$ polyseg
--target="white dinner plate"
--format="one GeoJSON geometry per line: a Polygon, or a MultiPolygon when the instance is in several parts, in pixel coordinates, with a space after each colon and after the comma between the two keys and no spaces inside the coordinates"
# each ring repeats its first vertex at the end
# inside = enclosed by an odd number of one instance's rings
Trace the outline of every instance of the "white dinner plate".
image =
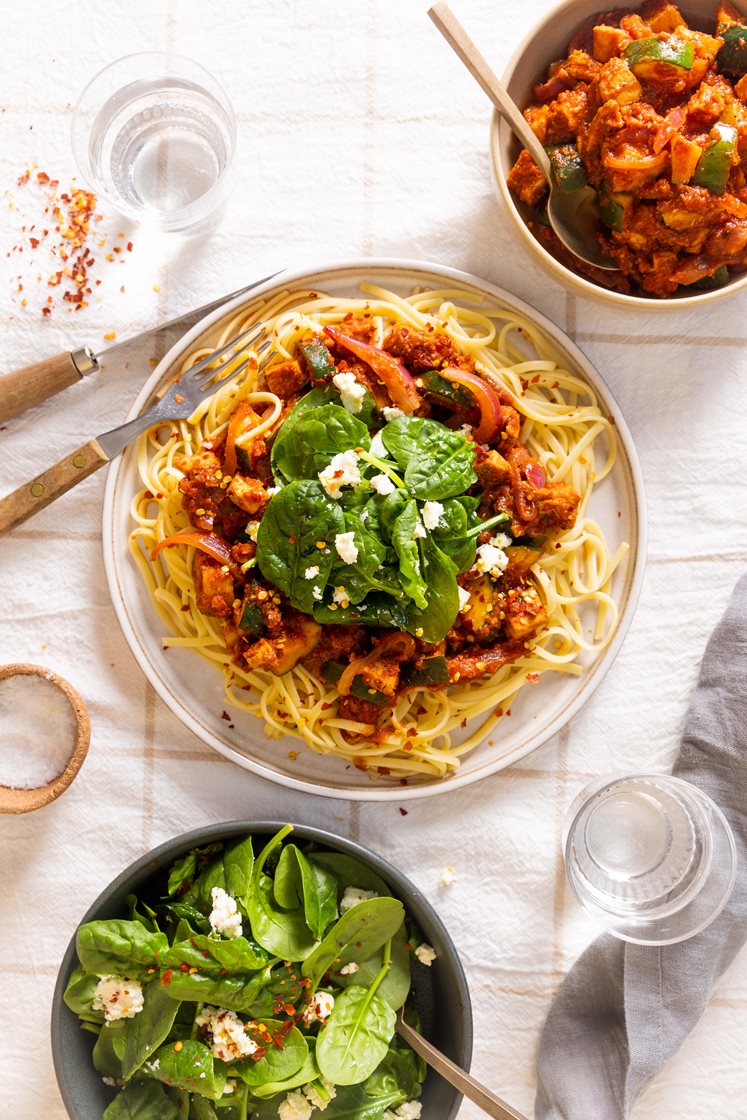
{"type": "Polygon", "coordinates": [[[212,313],[187,333],[160,362],[134,403],[128,418],[137,416],[151,403],[157,388],[192,347],[212,344],[224,319],[258,297],[288,288],[321,289],[336,296],[360,296],[358,284],[365,279],[405,295],[417,288],[464,289],[464,298],[483,297],[528,317],[549,337],[574,369],[592,385],[604,413],[614,418],[619,445],[614,469],[594,491],[588,512],[600,523],[612,554],[624,540],[631,548],[614,575],[613,592],[621,612],[616,633],[601,654],[579,659],[586,670],[579,676],[545,673],[538,688],[523,688],[512,704],[512,719],[500,721],[483,743],[465,755],[458,771],[445,779],[410,779],[407,788],[383,778],[373,783],[367,774],[335,757],[322,757],[288,736],[276,740],[265,737],[261,723],[253,716],[231,707],[231,728],[221,714],[225,707],[223,674],[189,649],[163,649],[164,627],[128,549],[131,499],[141,487],[132,447],[111,465],[102,516],[105,567],[112,601],[127,642],[150,683],[179,719],[206,743],[240,765],[282,785],[318,795],[367,800],[390,800],[433,795],[470,784],[523,758],[557,732],[593,694],[618,653],[638,601],[645,563],[645,505],[640,467],[628,428],[604,381],[574,343],[548,319],[511,294],[483,280],[447,267],[418,262],[374,259],[335,264],[307,272],[286,273],[212,313]]]}

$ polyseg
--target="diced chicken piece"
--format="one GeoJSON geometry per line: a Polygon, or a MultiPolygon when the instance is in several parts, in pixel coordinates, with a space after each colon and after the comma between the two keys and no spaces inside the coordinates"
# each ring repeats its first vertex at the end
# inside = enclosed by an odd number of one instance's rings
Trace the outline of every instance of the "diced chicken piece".
{"type": "Polygon", "coordinates": [[[562,70],[571,77],[581,82],[591,82],[596,76],[599,70],[599,62],[584,50],[574,49],[569,53],[568,58],[562,63],[562,70]]]}
{"type": "Polygon", "coordinates": [[[202,450],[193,456],[176,459],[175,466],[186,475],[179,483],[179,489],[182,494],[182,506],[189,515],[192,526],[209,531],[214,528],[219,509],[225,499],[225,491],[221,485],[223,477],[221,462],[213,452],[208,450],[202,450]]]}
{"type": "Polygon", "coordinates": [[[269,499],[264,484],[256,478],[248,478],[238,473],[233,475],[227,490],[228,497],[243,510],[250,514],[256,514],[265,508],[269,499]]]}
{"type": "Polygon", "coordinates": [[[548,185],[541,171],[527,150],[523,149],[507,177],[507,181],[509,188],[522,202],[531,207],[538,205],[544,197],[548,190],[548,185]]]}
{"type": "Polygon", "coordinates": [[[367,688],[381,692],[389,698],[393,698],[398,687],[400,674],[400,662],[385,658],[381,658],[366,663],[362,668],[358,676],[367,688]]]}
{"type": "Polygon", "coordinates": [[[524,112],[524,116],[535,134],[543,145],[545,142],[547,127],[548,105],[530,105],[524,112]]]}
{"type": "Polygon", "coordinates": [[[593,28],[593,57],[601,63],[607,63],[611,58],[621,56],[625,48],[631,42],[631,38],[625,31],[620,28],[600,24],[593,28]]]}
{"type": "Polygon", "coordinates": [[[475,454],[474,468],[482,489],[486,489],[509,481],[511,476],[511,469],[509,463],[495,450],[484,451],[478,444],[475,454]]]}
{"type": "Polygon", "coordinates": [[[686,184],[692,179],[698,162],[702,154],[702,149],[696,142],[688,140],[683,136],[677,134],[672,137],[670,145],[671,169],[671,181],[675,184],[686,184]]]}
{"type": "Polygon", "coordinates": [[[513,588],[508,597],[505,612],[505,628],[510,637],[514,639],[524,639],[546,623],[548,619],[547,611],[536,590],[531,587],[513,588]]]}
{"type": "Polygon", "coordinates": [[[222,566],[215,560],[201,552],[195,552],[193,571],[197,609],[204,614],[225,618],[230,615],[234,598],[234,579],[229,571],[224,571],[222,566]]]}
{"type": "Polygon", "coordinates": [[[396,357],[404,359],[409,367],[416,375],[448,366],[454,366],[471,370],[474,366],[473,359],[466,363],[453,340],[445,334],[433,331],[429,332],[420,331],[412,327],[399,325],[394,327],[385,339],[384,349],[396,357]]]}
{"type": "Polygon", "coordinates": [[[691,134],[709,131],[715,123],[722,115],[732,100],[731,88],[725,80],[712,83],[703,82],[688,100],[686,108],[687,114],[686,122],[687,130],[691,134]]]}
{"type": "Polygon", "coordinates": [[[500,435],[501,445],[505,448],[513,445],[518,441],[521,428],[521,418],[517,410],[511,406],[508,406],[502,403],[501,410],[501,418],[502,426],[500,435]]]}
{"type": "Polygon", "coordinates": [[[743,102],[747,102],[747,73],[735,84],[734,89],[734,93],[739,100],[743,102]]]}
{"type": "Polygon", "coordinates": [[[687,28],[687,24],[677,7],[668,0],[649,0],[641,7],[641,16],[649,27],[656,33],[666,33],[673,32],[680,28],[687,28]]]}
{"type": "Polygon", "coordinates": [[[506,569],[505,575],[507,579],[515,579],[519,577],[524,576],[534,563],[540,560],[542,554],[541,550],[531,548],[523,546],[514,546],[506,549],[506,554],[509,559],[509,563],[506,569]]]}
{"type": "Polygon", "coordinates": [[[623,17],[620,21],[620,28],[626,32],[632,39],[640,39],[647,38],[652,36],[652,28],[636,13],[634,12],[623,17]]]}
{"type": "Polygon", "coordinates": [[[271,367],[265,371],[265,380],[269,391],[285,399],[297,393],[308,384],[308,376],[301,368],[298,362],[294,360],[290,360],[271,367]]]}
{"type": "Polygon", "coordinates": [[[587,95],[584,88],[579,87],[564,91],[549,105],[548,110],[545,143],[550,146],[570,141],[575,141],[585,123],[587,107],[587,95]]]}
{"type": "Polygon", "coordinates": [[[617,57],[613,57],[602,66],[597,81],[598,96],[601,102],[615,101],[620,105],[626,105],[640,100],[642,96],[642,86],[625,61],[617,57]]]}
{"type": "Polygon", "coordinates": [[[567,529],[572,527],[575,523],[577,510],[580,502],[580,495],[571,487],[561,483],[552,483],[545,487],[536,489],[531,495],[531,499],[535,504],[537,511],[536,529],[540,531],[548,531],[555,528],[567,529]]]}
{"type": "Polygon", "coordinates": [[[362,724],[371,733],[374,729],[383,711],[389,711],[389,709],[349,695],[340,698],[337,711],[338,718],[349,720],[362,724]]]}
{"type": "Polygon", "coordinates": [[[291,670],[301,658],[305,657],[315,648],[321,637],[322,627],[312,619],[296,611],[289,611],[284,618],[283,632],[277,637],[272,639],[262,638],[250,646],[243,655],[248,667],[252,669],[264,669],[275,675],[281,675],[291,670]]]}

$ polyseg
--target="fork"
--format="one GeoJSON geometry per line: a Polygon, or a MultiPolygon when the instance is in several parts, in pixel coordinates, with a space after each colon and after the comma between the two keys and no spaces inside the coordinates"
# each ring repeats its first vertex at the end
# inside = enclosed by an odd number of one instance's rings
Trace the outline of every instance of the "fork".
{"type": "MultiPolygon", "coordinates": [[[[140,416],[86,442],[36,477],[0,500],[0,536],[16,527],[121,453],[129,442],[157,423],[187,419],[204,399],[243,370],[252,358],[247,357],[215,380],[220,370],[213,365],[222,358],[229,362],[237,355],[237,348],[247,348],[260,341],[265,332],[264,324],[256,323],[205,357],[173,382],[160,400],[140,416]]],[[[257,356],[265,352],[272,343],[268,338],[255,348],[257,356]]],[[[276,353],[272,351],[263,358],[259,368],[263,368],[276,353]]]]}
{"type": "Polygon", "coordinates": [[[448,1058],[406,1022],[401,1009],[397,1012],[396,1031],[427,1064],[489,1116],[497,1120],[528,1120],[525,1116],[473,1078],[448,1058]]]}

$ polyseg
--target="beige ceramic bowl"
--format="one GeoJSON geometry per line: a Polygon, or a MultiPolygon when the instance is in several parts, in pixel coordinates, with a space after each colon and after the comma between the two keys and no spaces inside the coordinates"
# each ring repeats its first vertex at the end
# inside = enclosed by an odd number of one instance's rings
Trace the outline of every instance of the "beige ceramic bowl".
{"type": "Polygon", "coordinates": [[[76,723],[76,735],[71,747],[71,755],[64,770],[44,786],[33,788],[13,788],[0,785],[0,813],[18,814],[44,807],[62,794],[75,778],[87,754],[90,738],[90,722],[85,703],[75,689],[64,679],[45,667],[24,663],[0,664],[0,680],[17,675],[23,675],[39,677],[56,687],[66,696],[74,715],[76,723]]]}
{"type": "MultiPolygon", "coordinates": [[[[649,309],[693,307],[723,298],[747,286],[747,273],[733,279],[722,288],[690,295],[677,295],[665,298],[620,293],[606,289],[572,271],[554,258],[535,238],[525,222],[506,181],[506,177],[520,150],[520,145],[505,122],[494,112],[491,127],[491,161],[495,179],[508,211],[531,250],[562,281],[579,291],[618,305],[649,309]]],[[[533,86],[544,79],[548,65],[554,60],[565,57],[570,39],[589,18],[612,8],[638,10],[643,0],[616,0],[605,9],[604,0],[564,0],[551,9],[532,28],[511,58],[503,75],[503,81],[514,101],[522,108],[530,104],[533,86]]],[[[719,0],[684,0],[678,6],[688,24],[698,30],[712,32],[719,0]]],[[[744,3],[737,0],[737,6],[745,10],[744,3]]]]}

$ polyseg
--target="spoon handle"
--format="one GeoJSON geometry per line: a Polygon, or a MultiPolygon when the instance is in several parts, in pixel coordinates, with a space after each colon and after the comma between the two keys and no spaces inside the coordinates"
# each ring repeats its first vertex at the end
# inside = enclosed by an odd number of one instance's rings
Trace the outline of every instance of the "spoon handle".
{"type": "Polygon", "coordinates": [[[497,1120],[528,1120],[525,1116],[515,1110],[460,1068],[404,1021],[399,1013],[396,1028],[401,1037],[437,1072],[471,1101],[476,1104],[489,1116],[497,1120]]]}
{"type": "Polygon", "coordinates": [[[486,60],[444,0],[440,0],[428,10],[427,14],[438,29],[507,122],[514,133],[529,152],[547,180],[551,182],[551,168],[549,159],[542,145],[517,106],[486,60]]]}

